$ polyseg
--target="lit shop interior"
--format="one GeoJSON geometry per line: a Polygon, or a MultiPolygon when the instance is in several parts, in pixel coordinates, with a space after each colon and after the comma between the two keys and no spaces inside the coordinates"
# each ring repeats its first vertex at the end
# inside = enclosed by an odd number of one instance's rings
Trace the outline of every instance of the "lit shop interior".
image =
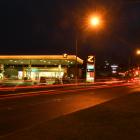
{"type": "MultiPolygon", "coordinates": [[[[76,60],[76,55],[69,55],[63,54],[65,55],[1,55],[0,58],[0,79],[16,79],[23,80],[27,79],[34,80],[38,80],[42,77],[51,78],[60,78],[58,79],[65,77],[74,78],[75,76],[75,68],[76,62],[78,66],[82,65],[83,64],[83,60],[78,57],[77,58],[76,60]]],[[[78,69],[78,71],[81,71],[80,70],[79,66],[78,69]]],[[[79,72],[78,73],[79,74],[78,76],[80,77],[80,72],[79,72]]]]}

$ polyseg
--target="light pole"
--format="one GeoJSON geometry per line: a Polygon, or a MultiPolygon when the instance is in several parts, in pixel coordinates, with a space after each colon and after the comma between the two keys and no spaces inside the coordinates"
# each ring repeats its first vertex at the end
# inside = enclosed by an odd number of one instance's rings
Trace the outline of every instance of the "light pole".
{"type": "MultiPolygon", "coordinates": [[[[93,16],[89,16],[87,20],[88,27],[95,29],[99,28],[101,24],[101,17],[98,15],[91,15],[93,16]]],[[[78,64],[77,59],[78,55],[77,57],[78,53],[78,38],[76,34],[75,48],[76,59],[75,70],[75,82],[77,85],[78,81],[78,64]]]]}
{"type": "MultiPolygon", "coordinates": [[[[136,55],[138,55],[139,57],[140,53],[140,49],[137,49],[136,51],[136,55]]],[[[138,63],[137,61],[138,64],[138,68],[139,66],[139,59],[137,59],[138,63]]]]}
{"type": "Polygon", "coordinates": [[[78,66],[77,61],[78,49],[78,39],[76,37],[76,40],[75,44],[76,42],[75,47],[76,60],[76,64],[74,65],[76,65],[75,78],[75,82],[77,85],[78,79],[78,66]]]}

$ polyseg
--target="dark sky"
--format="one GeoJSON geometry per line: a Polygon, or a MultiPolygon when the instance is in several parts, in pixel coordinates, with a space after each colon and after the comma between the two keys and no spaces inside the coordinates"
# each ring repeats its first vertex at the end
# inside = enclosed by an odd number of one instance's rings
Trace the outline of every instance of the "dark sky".
{"type": "Polygon", "coordinates": [[[133,54],[134,50],[140,46],[140,0],[1,0],[0,5],[0,18],[1,16],[0,29],[1,38],[0,45],[0,54],[64,54],[62,53],[75,54],[75,46],[76,34],[78,39],[78,53],[81,58],[85,58],[88,54],[95,54],[98,60],[111,59],[117,63],[127,63],[129,54],[133,54]],[[105,24],[103,29],[99,31],[85,31],[86,26],[84,21],[87,14],[95,11],[102,13],[105,24]]]}

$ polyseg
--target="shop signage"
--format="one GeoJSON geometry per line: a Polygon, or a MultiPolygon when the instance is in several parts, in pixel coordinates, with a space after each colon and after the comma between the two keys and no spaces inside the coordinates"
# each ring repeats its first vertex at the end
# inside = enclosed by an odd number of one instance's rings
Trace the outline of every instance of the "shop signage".
{"type": "Polygon", "coordinates": [[[88,56],[87,60],[86,71],[86,82],[94,82],[95,80],[95,56],[88,56]]]}

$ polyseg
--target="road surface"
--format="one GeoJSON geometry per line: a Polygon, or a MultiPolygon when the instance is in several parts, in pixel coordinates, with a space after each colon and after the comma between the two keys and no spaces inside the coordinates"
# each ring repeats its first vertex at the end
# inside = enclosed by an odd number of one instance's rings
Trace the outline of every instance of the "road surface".
{"type": "Polygon", "coordinates": [[[37,131],[38,127],[48,124],[51,120],[51,122],[57,118],[75,113],[75,112],[90,108],[95,106],[95,107],[106,102],[109,102],[115,99],[124,97],[129,94],[132,94],[139,90],[139,83],[138,85],[134,84],[130,84],[120,83],[121,84],[117,84],[108,86],[100,86],[92,87],[92,86],[84,88],[70,88],[66,89],[60,88],[55,90],[49,90],[41,92],[37,91],[30,94],[19,94],[16,96],[1,96],[0,99],[0,139],[15,139],[13,140],[20,139],[31,139],[29,134],[31,134],[27,132],[37,131]],[[26,138],[21,137],[25,134],[26,138]]]}

